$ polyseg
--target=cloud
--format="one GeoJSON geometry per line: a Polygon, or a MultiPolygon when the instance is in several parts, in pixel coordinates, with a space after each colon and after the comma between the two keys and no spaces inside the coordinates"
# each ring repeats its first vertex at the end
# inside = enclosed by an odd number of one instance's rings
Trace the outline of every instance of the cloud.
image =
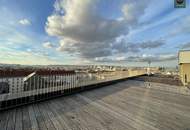
{"type": "MultiPolygon", "coordinates": [[[[125,26],[126,26],[124,22],[115,20],[108,20],[98,16],[92,16],[95,14],[90,14],[88,10],[84,11],[82,12],[84,12],[83,16],[67,16],[53,15],[49,17],[48,18],[47,27],[46,25],[46,30],[49,35],[55,36],[68,38],[73,40],[86,43],[99,42],[104,42],[104,41],[112,39],[118,36],[123,33],[127,33],[127,29],[128,30],[125,26]]],[[[73,10],[75,13],[75,15],[80,15],[77,11],[73,10]]]]}
{"type": "Polygon", "coordinates": [[[19,19],[19,24],[26,26],[31,25],[31,22],[27,19],[21,19],[20,21],[19,19]]]}
{"type": "Polygon", "coordinates": [[[19,30],[19,27],[15,26],[11,26],[11,25],[7,23],[8,24],[0,24],[0,31],[1,29],[0,33],[1,37],[0,38],[0,42],[2,42],[4,44],[9,44],[20,45],[24,45],[28,44],[28,45],[37,41],[36,40],[35,38],[31,38],[31,36],[25,35],[27,34],[19,30]]]}
{"type": "Polygon", "coordinates": [[[175,29],[170,30],[169,33],[168,37],[172,37],[177,36],[184,34],[190,34],[190,23],[189,25],[190,21],[190,16],[188,15],[189,16],[185,16],[181,18],[180,19],[175,21],[173,24],[173,26],[175,29]]]}
{"type": "Polygon", "coordinates": [[[155,62],[159,62],[168,61],[177,60],[177,55],[175,54],[167,54],[153,55],[148,55],[144,54],[141,56],[133,56],[129,57],[126,59],[127,61],[140,62],[149,62],[147,61],[155,62]]]}
{"type": "MultiPolygon", "coordinates": [[[[144,11],[146,7],[147,0],[143,0],[143,2],[131,2],[126,3],[125,7],[122,7],[123,14],[124,18],[120,18],[120,20],[116,19],[109,19],[99,14],[100,13],[97,9],[100,1],[98,0],[81,0],[83,1],[75,0],[57,0],[54,5],[55,9],[54,13],[48,17],[45,28],[47,33],[51,36],[57,36],[60,40],[60,47],[56,50],[67,52],[72,54],[76,53],[82,57],[88,59],[92,59],[96,57],[101,57],[110,56],[116,53],[122,53],[118,51],[127,52],[122,48],[115,44],[116,44],[115,40],[118,36],[123,35],[127,35],[130,28],[134,25],[133,22],[137,23],[140,16],[144,15],[144,11]],[[135,11],[134,7],[139,7],[139,9],[135,11]],[[131,4],[129,8],[127,4],[131,4]]],[[[134,51],[136,50],[133,44],[129,44],[125,46],[127,46],[129,51],[134,51]]],[[[122,44],[124,47],[124,43],[119,43],[122,44]]]]}
{"type": "Polygon", "coordinates": [[[0,48],[1,52],[0,50],[0,55],[1,63],[15,64],[34,65],[43,65],[56,64],[60,64],[60,62],[52,57],[51,57],[46,53],[45,52],[41,52],[33,50],[32,51],[30,50],[25,51],[17,50],[7,47],[2,47],[4,48],[0,48]]]}
{"type": "Polygon", "coordinates": [[[190,48],[190,42],[183,44],[179,47],[182,49],[185,49],[190,48]]]}
{"type": "Polygon", "coordinates": [[[105,43],[105,44],[102,42],[93,42],[93,44],[89,45],[88,45],[85,43],[81,43],[75,42],[71,40],[65,39],[64,39],[60,41],[60,46],[57,50],[64,52],[68,52],[68,53],[72,54],[76,53],[74,54],[80,55],[80,57],[88,59],[91,59],[95,57],[99,57],[112,55],[112,51],[111,44],[105,43]]]}
{"type": "Polygon", "coordinates": [[[164,45],[165,44],[167,44],[162,40],[157,40],[155,41],[147,41],[140,44],[140,48],[143,49],[151,49],[160,47],[164,45]]]}
{"type": "Polygon", "coordinates": [[[54,44],[53,44],[50,42],[47,42],[43,43],[43,45],[44,48],[50,48],[48,49],[53,48],[55,47],[54,44]]]}
{"type": "Polygon", "coordinates": [[[112,47],[112,49],[118,52],[118,53],[120,52],[121,53],[134,52],[136,52],[134,53],[139,52],[145,49],[155,49],[162,46],[166,44],[166,42],[162,40],[147,41],[141,42],[127,42],[127,41],[124,37],[122,40],[121,38],[118,42],[117,40],[116,42],[112,47]]]}
{"type": "Polygon", "coordinates": [[[127,22],[127,23],[131,24],[135,24],[139,22],[139,17],[140,17],[145,13],[145,9],[147,8],[149,1],[150,0],[141,0],[139,1],[131,1],[123,5],[122,10],[122,11],[124,15],[124,17],[127,22]]]}
{"type": "Polygon", "coordinates": [[[66,52],[79,55],[83,58],[89,59],[93,59],[99,57],[99,58],[102,57],[111,56],[119,54],[126,54],[130,52],[135,53],[137,53],[142,51],[145,49],[155,49],[164,45],[165,43],[164,41],[160,40],[151,41],[139,42],[136,43],[132,42],[127,42],[126,39],[111,41],[110,40],[110,44],[105,42],[106,43],[99,42],[95,42],[89,46],[88,44],[88,47],[85,43],[83,44],[78,44],[77,42],[67,39],[65,39],[60,41],[60,46],[56,49],[62,52],[66,52]]]}
{"type": "Polygon", "coordinates": [[[170,61],[177,60],[177,55],[175,54],[161,54],[155,55],[157,54],[151,55],[144,54],[142,55],[134,56],[124,57],[126,56],[113,57],[109,58],[107,57],[95,58],[94,61],[99,62],[149,62],[147,61],[156,62],[161,62],[170,61]]]}

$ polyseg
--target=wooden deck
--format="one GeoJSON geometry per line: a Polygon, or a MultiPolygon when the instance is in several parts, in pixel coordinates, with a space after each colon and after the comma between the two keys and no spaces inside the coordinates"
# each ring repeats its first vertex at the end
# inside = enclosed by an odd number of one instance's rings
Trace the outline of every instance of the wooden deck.
{"type": "Polygon", "coordinates": [[[177,93],[170,91],[164,91],[164,89],[154,89],[154,86],[160,85],[160,87],[164,88],[164,85],[151,83],[150,88],[146,87],[148,85],[141,81],[134,81],[131,80],[123,82],[117,84],[81,93],[63,97],[39,103],[25,106],[6,111],[0,112],[0,130],[48,130],[92,130],[190,130],[190,96],[177,93]]]}

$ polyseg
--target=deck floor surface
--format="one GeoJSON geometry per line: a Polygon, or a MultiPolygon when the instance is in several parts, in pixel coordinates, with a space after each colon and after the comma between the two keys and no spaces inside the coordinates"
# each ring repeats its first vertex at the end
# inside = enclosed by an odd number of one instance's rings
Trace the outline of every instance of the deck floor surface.
{"type": "Polygon", "coordinates": [[[155,90],[153,86],[160,85],[163,89],[165,86],[161,84],[152,83],[148,84],[141,81],[128,80],[128,81],[121,82],[116,84],[80,93],[62,97],[38,103],[24,106],[1,112],[0,113],[0,130],[190,130],[190,96],[178,93],[156,89],[155,90]]]}

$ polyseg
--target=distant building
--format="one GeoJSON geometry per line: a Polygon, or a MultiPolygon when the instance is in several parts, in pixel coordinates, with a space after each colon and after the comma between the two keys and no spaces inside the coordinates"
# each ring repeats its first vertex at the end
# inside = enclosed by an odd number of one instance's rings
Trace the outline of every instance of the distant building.
{"type": "MultiPolygon", "coordinates": [[[[49,72],[49,74],[45,72],[46,73],[42,72],[34,72],[29,75],[28,76],[24,78],[24,91],[28,91],[37,89],[50,88],[66,85],[72,84],[71,83],[72,81],[70,80],[74,80],[77,81],[76,77],[71,77],[71,74],[70,76],[66,75],[65,76],[66,72],[64,71],[57,71],[57,73],[55,72],[51,74],[49,72]]],[[[74,72],[69,72],[72,74],[74,74],[74,72]]]]}
{"type": "Polygon", "coordinates": [[[183,84],[186,85],[190,84],[190,50],[183,50],[179,52],[179,63],[180,77],[183,84]]]}
{"type": "Polygon", "coordinates": [[[10,93],[9,92],[9,84],[6,82],[0,82],[0,94],[10,93]]]}
{"type": "Polygon", "coordinates": [[[12,76],[8,77],[0,77],[0,94],[9,93],[19,93],[23,91],[24,84],[23,79],[25,77],[20,76],[22,77],[15,76],[17,77],[13,77],[12,76]]]}
{"type": "MultiPolygon", "coordinates": [[[[14,94],[32,90],[37,89],[46,88],[52,85],[53,86],[58,86],[60,83],[61,82],[61,78],[63,78],[63,76],[70,74],[75,74],[75,72],[74,71],[56,70],[46,70],[48,69],[32,70],[15,69],[12,69],[8,70],[0,70],[0,94],[6,94],[4,93],[14,94]],[[50,82],[52,83],[53,81],[53,84],[50,84],[50,82]]],[[[66,79],[65,77],[65,82],[70,82],[70,78],[69,75],[66,79]]],[[[72,80],[74,80],[73,78],[72,80]]]]}

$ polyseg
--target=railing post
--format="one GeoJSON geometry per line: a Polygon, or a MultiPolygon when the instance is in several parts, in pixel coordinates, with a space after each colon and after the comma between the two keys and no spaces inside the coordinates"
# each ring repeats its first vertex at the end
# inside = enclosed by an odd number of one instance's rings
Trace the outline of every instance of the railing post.
{"type": "Polygon", "coordinates": [[[57,95],[59,95],[60,85],[59,86],[60,78],[60,74],[58,72],[57,78],[58,76],[57,85],[57,95]]]}
{"type": "Polygon", "coordinates": [[[73,91],[74,87],[73,74],[71,74],[71,93],[73,91]]]}
{"type": "Polygon", "coordinates": [[[64,93],[64,78],[65,76],[64,75],[66,74],[62,74],[62,93],[64,93]]]}
{"type": "Polygon", "coordinates": [[[37,85],[38,83],[37,87],[37,91],[38,95],[37,96],[37,100],[41,99],[40,98],[41,93],[40,90],[41,90],[40,87],[40,83],[39,76],[41,75],[37,75],[37,80],[38,78],[37,85]]]}
{"type": "Polygon", "coordinates": [[[64,75],[66,74],[62,74],[62,91],[64,94],[64,78],[65,76],[64,75]]]}
{"type": "Polygon", "coordinates": [[[58,84],[59,78],[59,74],[57,72],[56,77],[56,88],[55,91],[56,89],[55,93],[57,97],[59,87],[58,84]]]}
{"type": "Polygon", "coordinates": [[[65,72],[64,77],[64,81],[63,82],[64,86],[63,90],[64,88],[64,93],[67,87],[65,86],[67,86],[66,79],[67,74],[65,72]]]}
{"type": "Polygon", "coordinates": [[[33,102],[34,96],[34,88],[35,84],[34,77],[32,77],[32,95],[31,102],[33,102]]]}
{"type": "Polygon", "coordinates": [[[66,89],[67,94],[69,90],[69,79],[68,72],[65,77],[65,81],[66,87],[65,86],[66,89]]]}
{"type": "Polygon", "coordinates": [[[72,74],[72,84],[73,82],[72,89],[73,89],[72,92],[74,89],[74,82],[75,84],[74,78],[74,74],[72,74]]]}
{"type": "Polygon", "coordinates": [[[62,81],[63,79],[62,74],[61,72],[60,79],[60,91],[62,95],[62,81]]]}
{"type": "Polygon", "coordinates": [[[69,86],[69,94],[71,91],[71,74],[69,72],[69,83],[70,81],[69,86]]]}
{"type": "Polygon", "coordinates": [[[72,74],[70,72],[70,94],[72,91],[72,74]]]}
{"type": "Polygon", "coordinates": [[[55,87],[56,81],[56,77],[54,73],[53,75],[53,82],[54,80],[53,84],[53,88],[51,94],[51,96],[54,96],[55,87]]]}

